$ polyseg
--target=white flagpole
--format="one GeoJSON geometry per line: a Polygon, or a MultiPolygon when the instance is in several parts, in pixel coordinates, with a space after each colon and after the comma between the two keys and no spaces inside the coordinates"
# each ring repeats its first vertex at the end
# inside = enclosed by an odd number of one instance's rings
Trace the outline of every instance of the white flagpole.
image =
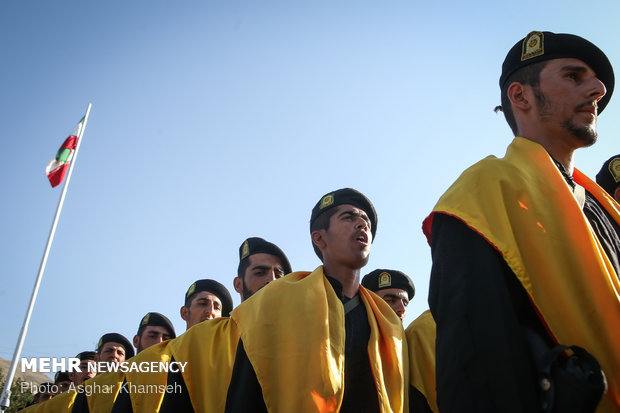
{"type": "Polygon", "coordinates": [[[78,129],[78,139],[75,151],[70,162],[69,168],[51,228],[31,297],[27,311],[13,356],[0,401],[0,413],[9,407],[10,403],[11,386],[15,375],[21,352],[36,299],[48,257],[51,246],[68,187],[82,141],[83,133],[87,123],[92,104],[89,103],[83,121],[78,129]]]}

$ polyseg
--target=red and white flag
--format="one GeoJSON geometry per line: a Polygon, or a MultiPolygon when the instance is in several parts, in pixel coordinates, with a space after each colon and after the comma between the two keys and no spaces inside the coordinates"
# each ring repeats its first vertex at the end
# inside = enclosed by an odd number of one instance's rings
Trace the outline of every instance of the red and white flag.
{"type": "Polygon", "coordinates": [[[49,162],[46,168],[46,173],[52,187],[55,187],[63,181],[72,159],[78,142],[78,134],[84,122],[84,118],[82,118],[72,133],[64,142],[58,151],[55,158],[49,162]]]}

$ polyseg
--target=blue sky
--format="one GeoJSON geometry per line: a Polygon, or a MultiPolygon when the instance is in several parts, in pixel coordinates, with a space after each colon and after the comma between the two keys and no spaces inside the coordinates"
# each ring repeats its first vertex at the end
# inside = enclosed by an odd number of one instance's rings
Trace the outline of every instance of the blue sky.
{"type": "MultiPolygon", "coordinates": [[[[0,357],[12,356],[61,189],[51,189],[43,170],[92,101],[93,106],[23,351],[23,357],[69,356],[94,347],[101,334],[114,331],[132,338],[144,313],[158,310],[169,317],[180,334],[186,327],[178,313],[187,287],[198,278],[215,278],[232,290],[240,243],[249,236],[260,236],[278,244],[288,254],[294,270],[312,270],[320,264],[311,247],[308,225],[311,208],[324,193],[343,187],[355,187],[373,200],[380,219],[370,261],[363,274],[377,268],[401,269],[412,277],[418,291],[408,310],[407,324],[426,309],[431,259],[420,225],[439,197],[467,166],[490,154],[502,156],[512,136],[502,116],[492,111],[499,102],[499,69],[508,49],[531,30],[577,33],[599,45],[618,71],[620,64],[617,23],[620,7],[616,1],[598,1],[595,7],[585,3],[521,1],[508,10],[506,2],[330,1],[243,1],[55,2],[10,0],[0,3],[0,47],[2,51],[0,108],[5,170],[0,218],[0,311],[2,318],[0,357]]],[[[605,159],[619,152],[620,102],[614,97],[599,120],[599,143],[576,154],[576,166],[593,178],[605,159]]]]}

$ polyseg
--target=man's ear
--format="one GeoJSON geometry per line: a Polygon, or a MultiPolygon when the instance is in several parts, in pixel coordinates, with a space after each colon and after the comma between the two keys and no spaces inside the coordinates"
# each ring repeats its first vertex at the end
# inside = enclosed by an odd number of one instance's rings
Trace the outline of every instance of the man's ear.
{"type": "Polygon", "coordinates": [[[186,321],[188,321],[188,317],[189,311],[188,307],[184,306],[183,305],[180,309],[180,314],[182,319],[186,321]]]}
{"type": "Polygon", "coordinates": [[[510,101],[513,108],[513,113],[515,108],[525,111],[529,110],[532,106],[530,101],[534,98],[530,94],[531,87],[528,88],[527,86],[519,82],[512,82],[508,88],[507,92],[507,96],[510,101]]]}
{"type": "Polygon", "coordinates": [[[137,335],[135,335],[133,339],[133,344],[135,348],[138,348],[139,347],[140,337],[137,335]]]}
{"type": "Polygon", "coordinates": [[[613,196],[616,201],[620,203],[620,186],[618,187],[617,187],[614,193],[614,196],[613,196]]]}
{"type": "Polygon", "coordinates": [[[233,283],[234,288],[237,293],[242,294],[243,292],[243,280],[239,277],[238,276],[234,278],[233,283]]]}
{"type": "Polygon", "coordinates": [[[316,230],[311,233],[311,238],[313,243],[318,249],[322,251],[326,247],[326,243],[324,238],[324,234],[325,230],[316,230]]]}
{"type": "Polygon", "coordinates": [[[100,354],[98,353],[97,352],[94,356],[94,360],[97,362],[100,361],[100,354]]]}

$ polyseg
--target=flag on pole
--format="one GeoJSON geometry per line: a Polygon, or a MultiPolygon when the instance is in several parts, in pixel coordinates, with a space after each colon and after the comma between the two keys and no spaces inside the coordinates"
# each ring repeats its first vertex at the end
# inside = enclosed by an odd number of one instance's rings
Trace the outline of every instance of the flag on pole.
{"type": "Polygon", "coordinates": [[[84,122],[84,116],[77,125],[72,133],[64,142],[58,151],[55,158],[49,162],[46,168],[46,173],[52,187],[55,187],[63,181],[72,159],[77,145],[79,132],[84,122]]]}

